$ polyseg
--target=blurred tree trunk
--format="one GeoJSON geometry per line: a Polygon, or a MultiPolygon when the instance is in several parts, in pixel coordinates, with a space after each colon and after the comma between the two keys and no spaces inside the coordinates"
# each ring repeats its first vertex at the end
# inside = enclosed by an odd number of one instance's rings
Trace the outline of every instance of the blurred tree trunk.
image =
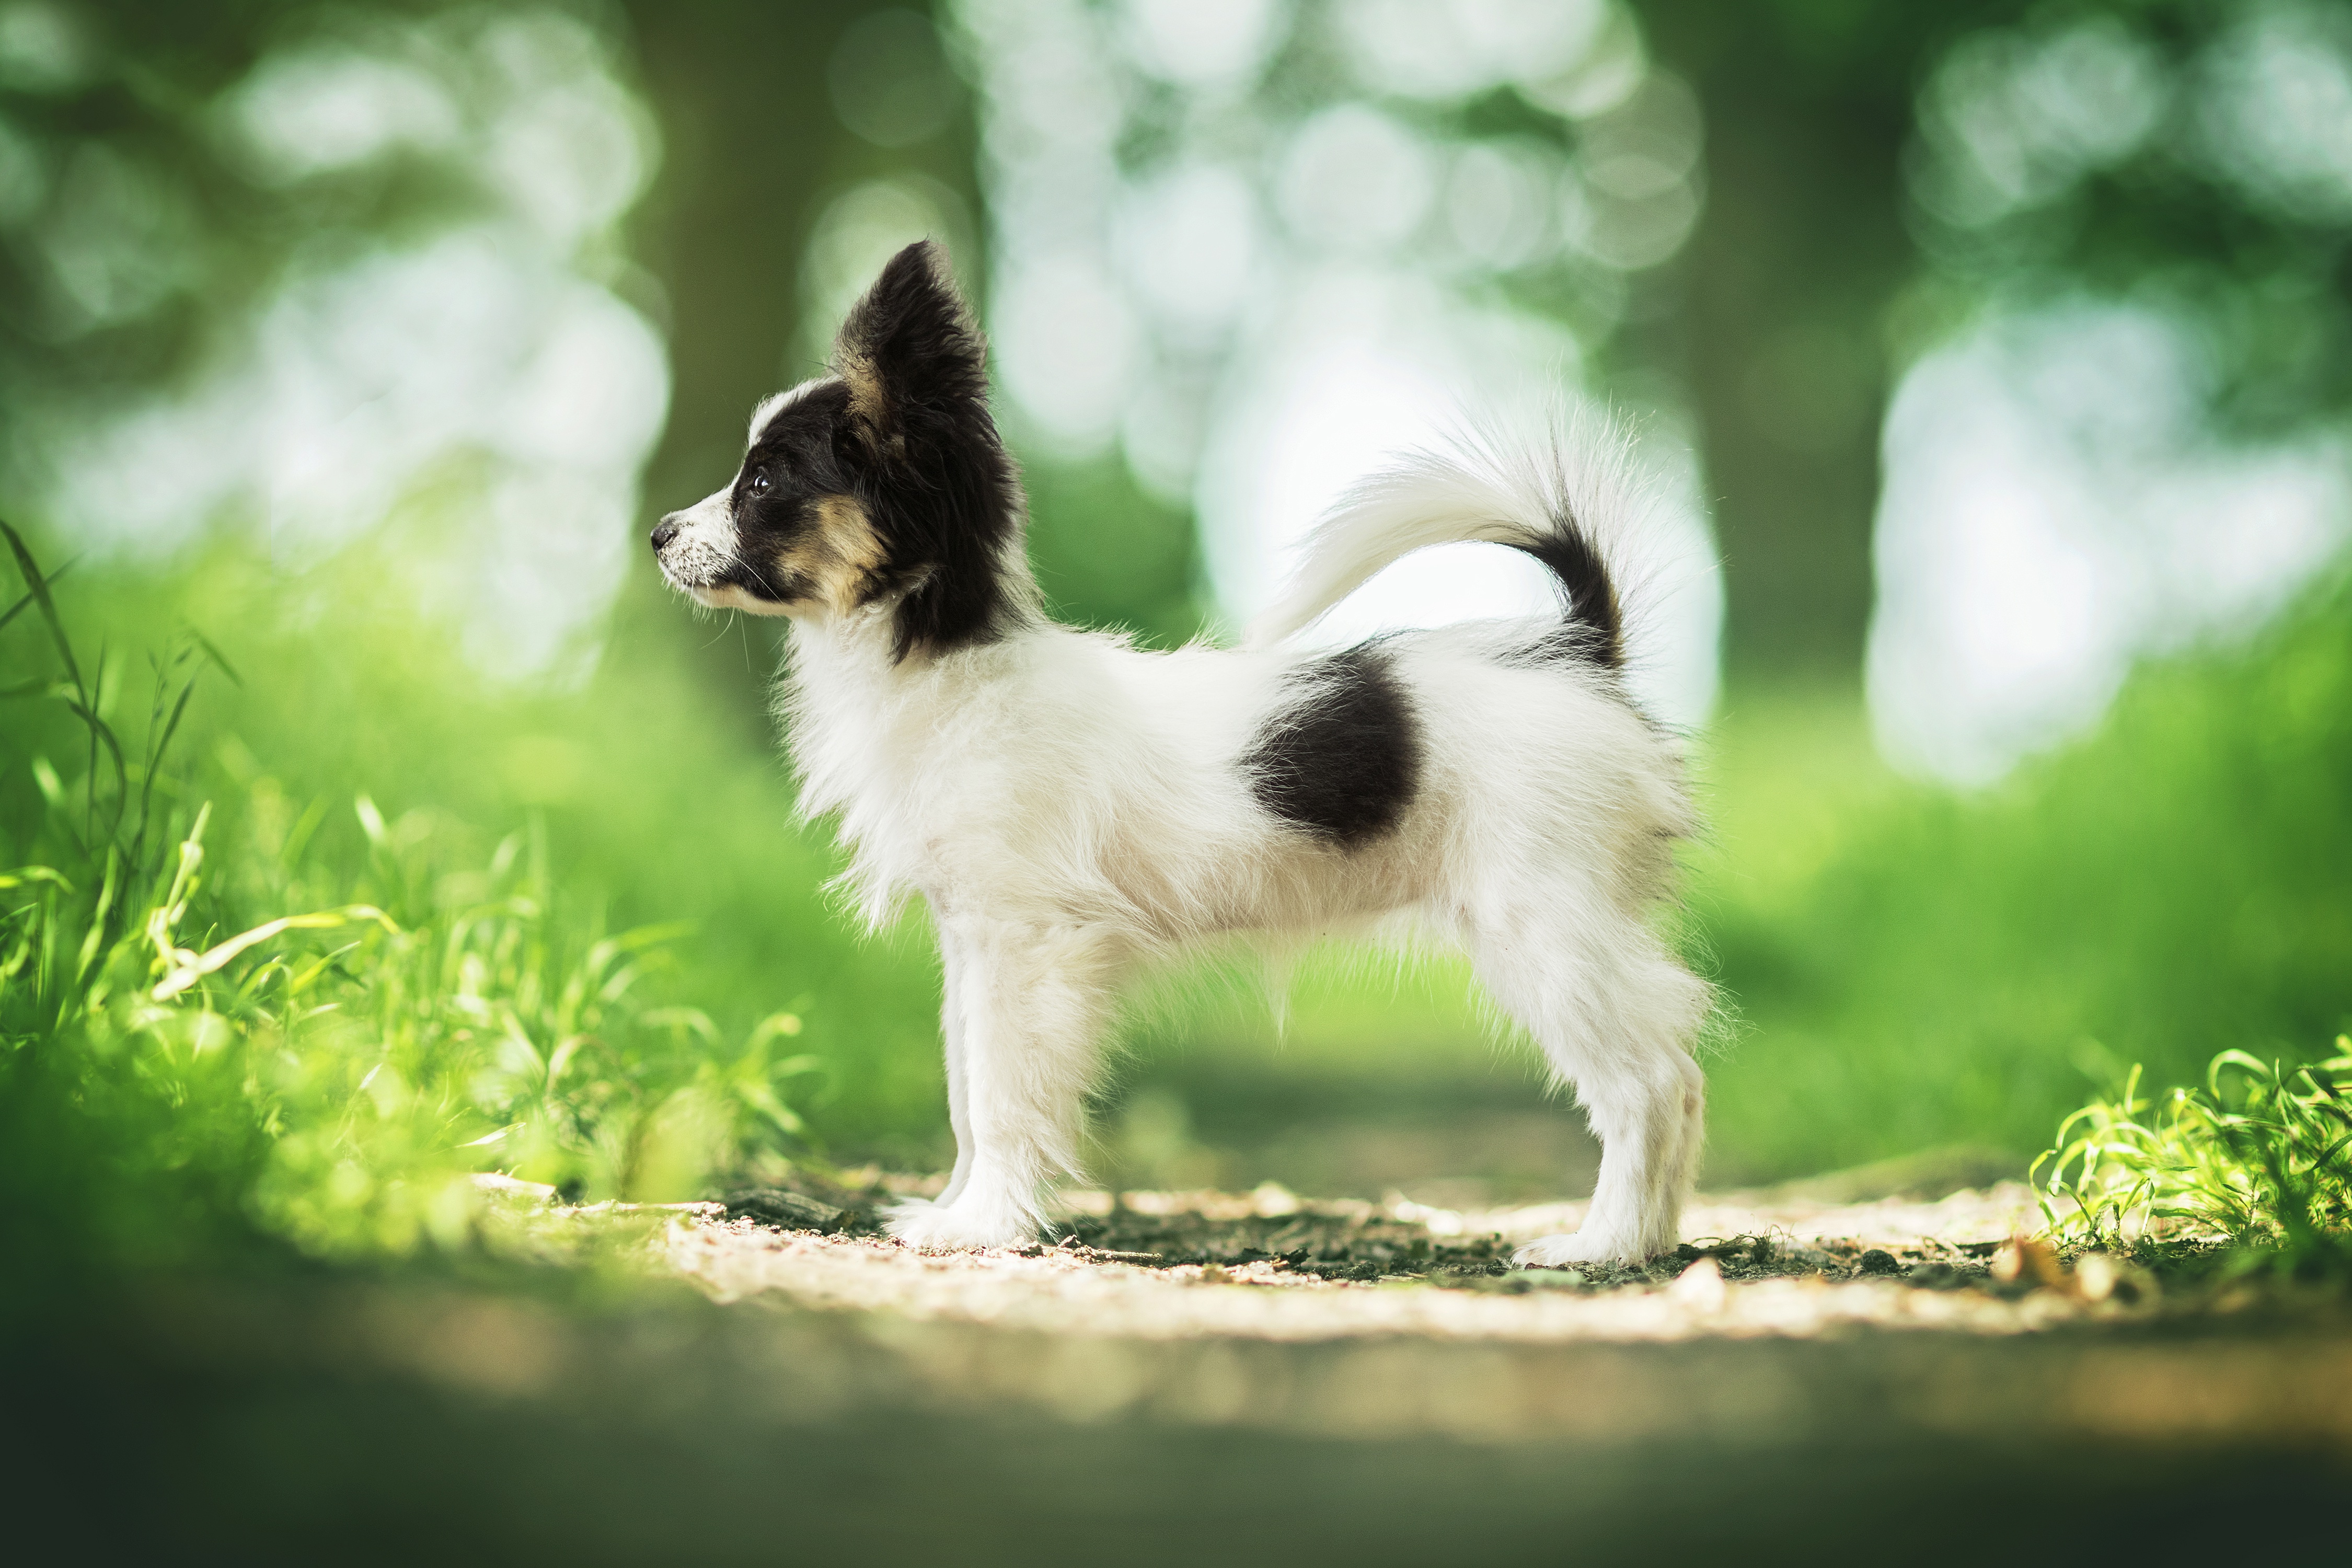
{"type": "Polygon", "coordinates": [[[1857,686],[1874,590],[1870,533],[1878,489],[1881,416],[1892,377],[1885,334],[1887,310],[1916,268],[1906,223],[1901,157],[1911,132],[1914,94],[1938,46],[1958,33],[2015,15],[2015,0],[1926,6],[1643,0],[1640,7],[1656,55],[1693,83],[1706,113],[1707,209],[1687,251],[1677,352],[1698,418],[1727,581],[1726,668],[1734,683],[1773,680],[1857,686]]]}
{"type": "MultiPolygon", "coordinates": [[[[802,316],[801,267],[812,229],[829,200],[863,180],[913,169],[971,199],[976,189],[970,112],[961,111],[941,132],[916,145],[889,152],[857,138],[837,118],[826,71],[840,37],[862,16],[888,7],[876,1],[624,0],[646,94],[660,129],[664,161],[636,221],[635,254],[663,285],[672,384],[667,426],[645,474],[645,521],[700,498],[729,479],[741,458],[745,420],[759,399],[811,374],[816,367],[787,361],[802,316]]],[[[773,626],[729,627],[719,637],[664,592],[647,553],[617,606],[611,654],[628,658],[650,638],[698,650],[697,662],[750,721],[766,730],[765,703],[751,700],[773,671],[773,626]]]]}

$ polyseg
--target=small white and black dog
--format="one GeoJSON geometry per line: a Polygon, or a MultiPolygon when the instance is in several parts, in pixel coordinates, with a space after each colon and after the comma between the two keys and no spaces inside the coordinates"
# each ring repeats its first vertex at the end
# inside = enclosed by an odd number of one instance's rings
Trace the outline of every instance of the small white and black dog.
{"type": "Polygon", "coordinates": [[[1456,456],[1421,456],[1358,487],[1314,531],[1297,583],[1244,648],[1153,652],[1047,620],[1024,552],[1024,496],[988,408],[983,342],[928,241],[898,253],[840,330],[834,371],[759,405],[740,472],[724,489],[661,521],[651,539],[669,583],[702,604],[793,620],[782,701],[809,816],[836,813],[865,913],[878,921],[908,889],[929,900],[944,957],[946,1080],[958,1161],[939,1200],[901,1205],[888,1222],[898,1237],[930,1247],[996,1247],[1034,1238],[1049,1180],[1078,1169],[1085,1091],[1126,978],[1201,938],[1254,934],[1288,943],[1331,934],[1452,939],[1579,1097],[1604,1151],[1584,1226],[1519,1248],[1520,1264],[1641,1259],[1672,1247],[1703,1138],[1703,1079],[1690,1049],[1710,1000],[1648,923],[1672,885],[1672,843],[1696,826],[1676,746],[1633,705],[1622,680],[1621,612],[1601,546],[1633,502],[1622,441],[1556,435],[1523,452],[1474,439],[1456,456]],[[1523,550],[1558,577],[1562,615],[1389,635],[1333,654],[1301,651],[1284,641],[1408,551],[1463,540],[1523,550]]]}

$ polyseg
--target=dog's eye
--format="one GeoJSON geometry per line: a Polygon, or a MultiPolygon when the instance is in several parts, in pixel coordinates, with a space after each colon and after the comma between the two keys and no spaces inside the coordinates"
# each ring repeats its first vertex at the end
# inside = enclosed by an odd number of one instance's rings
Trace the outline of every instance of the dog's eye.
{"type": "Polygon", "coordinates": [[[751,494],[756,497],[764,494],[770,488],[770,480],[764,471],[755,470],[749,478],[746,488],[751,494]]]}

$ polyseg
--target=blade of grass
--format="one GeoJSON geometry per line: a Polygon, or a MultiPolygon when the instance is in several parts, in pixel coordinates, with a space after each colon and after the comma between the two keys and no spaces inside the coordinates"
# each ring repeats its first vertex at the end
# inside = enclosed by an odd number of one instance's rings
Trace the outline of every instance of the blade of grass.
{"type": "Polygon", "coordinates": [[[0,520],[0,536],[5,536],[27,590],[38,606],[70,679],[77,689],[86,692],[78,664],[50,591],[49,580],[44,575],[20,533],[5,520],[0,520]]]}

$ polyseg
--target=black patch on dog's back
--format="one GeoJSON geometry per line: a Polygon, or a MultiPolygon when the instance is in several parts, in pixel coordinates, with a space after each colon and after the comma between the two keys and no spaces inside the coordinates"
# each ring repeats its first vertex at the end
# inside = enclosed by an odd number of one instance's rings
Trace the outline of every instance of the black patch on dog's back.
{"type": "Polygon", "coordinates": [[[1367,643],[1303,668],[1292,675],[1300,695],[1268,718],[1240,759],[1257,803],[1276,818],[1328,843],[1354,848],[1395,828],[1417,785],[1421,764],[1420,726],[1387,648],[1367,643]]]}

